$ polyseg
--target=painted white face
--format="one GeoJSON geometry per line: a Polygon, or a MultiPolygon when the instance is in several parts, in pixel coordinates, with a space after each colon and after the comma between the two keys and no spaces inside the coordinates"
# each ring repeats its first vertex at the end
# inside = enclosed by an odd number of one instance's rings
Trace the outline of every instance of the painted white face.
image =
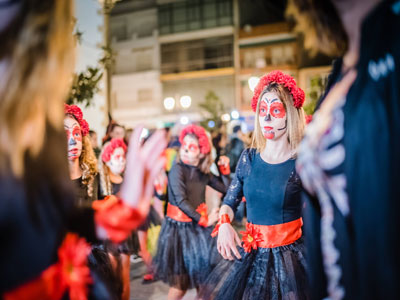
{"type": "Polygon", "coordinates": [[[201,154],[199,144],[197,139],[192,136],[188,135],[186,135],[183,140],[183,142],[180,148],[180,157],[183,163],[188,164],[186,165],[198,166],[201,157],[200,156],[201,154]]]}
{"type": "Polygon", "coordinates": [[[285,108],[283,102],[279,98],[276,93],[272,92],[268,92],[262,95],[260,104],[259,113],[259,122],[263,135],[267,139],[274,140],[278,140],[287,133],[287,117],[285,108]]]}
{"type": "Polygon", "coordinates": [[[119,175],[123,173],[125,169],[126,165],[126,158],[124,148],[120,147],[114,150],[110,157],[110,159],[106,164],[112,173],[116,175],[119,175]]]}
{"type": "Polygon", "coordinates": [[[66,132],[68,145],[68,159],[72,161],[78,159],[79,159],[80,156],[82,152],[82,138],[83,140],[81,128],[78,122],[73,117],[67,116],[66,116],[64,120],[64,128],[66,132]]]}

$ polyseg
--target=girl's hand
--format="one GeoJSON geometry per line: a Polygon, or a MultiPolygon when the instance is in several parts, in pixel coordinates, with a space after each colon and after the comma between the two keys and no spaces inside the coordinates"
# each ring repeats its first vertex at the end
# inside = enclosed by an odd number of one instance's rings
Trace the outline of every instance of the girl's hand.
{"type": "Polygon", "coordinates": [[[230,223],[224,223],[220,225],[217,243],[217,247],[218,251],[224,259],[233,260],[232,251],[237,259],[241,259],[241,256],[236,246],[241,246],[241,241],[237,233],[234,229],[230,223]]]}
{"type": "Polygon", "coordinates": [[[211,226],[216,223],[219,219],[219,208],[217,207],[215,208],[214,208],[208,216],[208,223],[207,225],[208,227],[211,226]]]}
{"type": "Polygon", "coordinates": [[[167,144],[164,131],[159,130],[152,135],[144,145],[141,145],[140,138],[143,127],[137,127],[134,132],[129,143],[129,147],[127,155],[127,163],[124,180],[121,189],[120,195],[123,201],[132,208],[136,208],[144,215],[148,214],[150,206],[150,201],[154,192],[154,182],[156,177],[160,172],[165,164],[165,157],[161,156],[167,144]]]}

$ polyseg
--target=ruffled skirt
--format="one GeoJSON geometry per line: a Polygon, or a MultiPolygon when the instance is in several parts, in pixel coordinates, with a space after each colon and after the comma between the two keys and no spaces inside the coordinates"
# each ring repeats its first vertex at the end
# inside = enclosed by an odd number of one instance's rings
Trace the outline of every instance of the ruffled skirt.
{"type": "Polygon", "coordinates": [[[216,240],[211,237],[212,228],[205,228],[198,225],[193,222],[179,222],[166,217],[162,225],[157,247],[157,253],[154,262],[155,273],[157,278],[173,287],[183,290],[200,287],[213,268],[220,262],[222,258],[217,251],[216,244],[216,240]]]}
{"type": "Polygon", "coordinates": [[[206,300],[210,299],[227,300],[243,299],[250,300],[260,299],[267,300],[304,300],[308,299],[307,283],[306,278],[306,266],[304,252],[304,245],[301,238],[295,242],[289,245],[273,248],[259,248],[248,253],[244,252],[243,248],[237,247],[242,257],[242,259],[233,261],[223,260],[217,265],[208,277],[201,289],[200,294],[201,299],[206,300]]]}

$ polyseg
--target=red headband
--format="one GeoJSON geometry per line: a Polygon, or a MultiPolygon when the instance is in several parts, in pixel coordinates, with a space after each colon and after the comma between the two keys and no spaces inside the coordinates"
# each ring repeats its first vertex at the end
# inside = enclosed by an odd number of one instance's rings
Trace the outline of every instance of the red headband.
{"type": "Polygon", "coordinates": [[[265,88],[267,86],[272,83],[275,83],[283,86],[287,88],[290,93],[293,97],[293,105],[297,108],[301,108],[305,100],[305,94],[303,90],[297,86],[296,81],[290,76],[278,70],[275,70],[261,77],[257,85],[254,90],[254,94],[252,100],[252,108],[255,113],[260,95],[265,88]]]}
{"type": "Polygon", "coordinates": [[[195,125],[189,125],[182,129],[179,140],[182,145],[184,137],[188,134],[193,134],[197,137],[200,149],[200,152],[204,154],[208,154],[211,150],[209,139],[203,127],[195,125]]]}
{"type": "Polygon", "coordinates": [[[85,119],[83,119],[83,115],[81,110],[78,106],[74,105],[72,105],[64,104],[64,111],[66,115],[68,114],[74,116],[74,117],[78,122],[81,128],[82,135],[85,136],[89,133],[89,125],[85,119]]]}
{"type": "Polygon", "coordinates": [[[123,148],[123,149],[126,154],[127,150],[127,147],[123,139],[119,138],[112,138],[110,142],[106,144],[102,154],[102,159],[104,162],[108,162],[111,158],[111,156],[115,149],[119,148],[123,148]]]}

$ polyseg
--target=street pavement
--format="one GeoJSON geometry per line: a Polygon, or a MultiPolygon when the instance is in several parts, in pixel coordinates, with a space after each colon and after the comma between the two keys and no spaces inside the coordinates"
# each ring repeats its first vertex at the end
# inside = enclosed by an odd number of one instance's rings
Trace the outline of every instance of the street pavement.
{"type": "MultiPolygon", "coordinates": [[[[142,284],[142,278],[146,271],[146,268],[143,262],[139,262],[137,263],[131,263],[131,274],[130,297],[131,300],[162,300],[167,299],[167,296],[169,287],[165,284],[160,281],[148,284],[142,284]]],[[[195,289],[189,290],[183,299],[186,300],[191,300],[195,299],[196,291],[195,293],[195,289]]]]}

